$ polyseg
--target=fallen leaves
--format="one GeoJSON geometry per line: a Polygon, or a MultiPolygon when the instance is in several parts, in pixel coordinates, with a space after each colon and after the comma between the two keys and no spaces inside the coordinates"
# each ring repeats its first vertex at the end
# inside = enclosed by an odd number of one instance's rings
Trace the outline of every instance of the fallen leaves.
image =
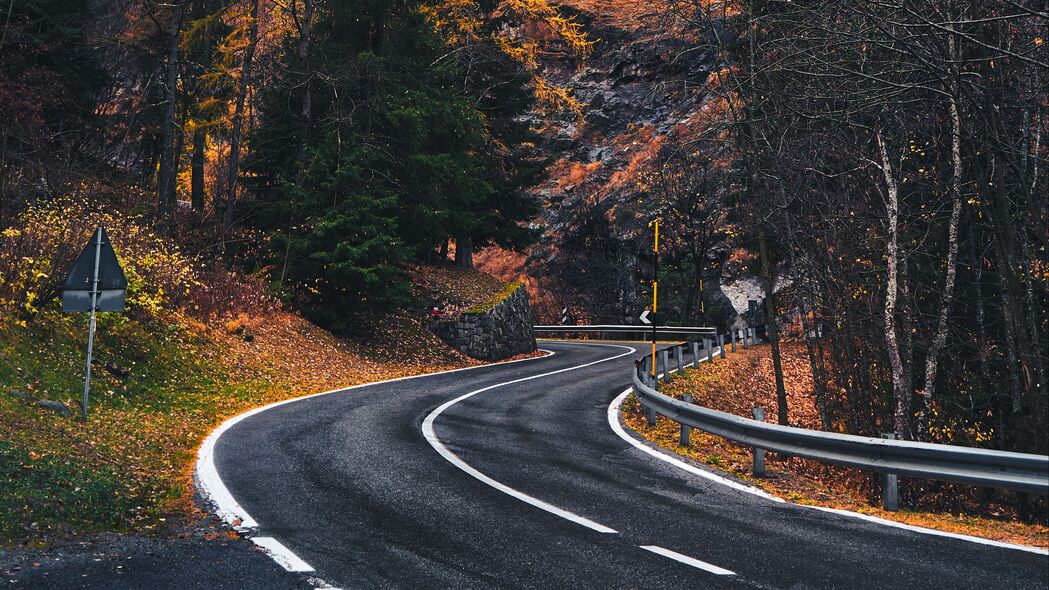
{"type": "MultiPolygon", "coordinates": [[[[854,511],[908,524],[1013,543],[1049,547],[1049,526],[1019,522],[1010,511],[991,505],[983,507],[985,515],[969,503],[956,501],[955,510],[907,510],[888,512],[879,508],[879,487],[873,474],[797,458],[784,459],[773,453],[766,453],[766,477],[755,477],[752,472],[751,449],[693,428],[688,447],[679,446],[679,424],[661,416],[655,426],[649,426],[638,401],[631,395],[623,405],[623,417],[628,426],[656,444],[701,463],[720,469],[794,503],[823,506],[854,511]]],[[[691,393],[696,404],[750,418],[752,407],[766,407],[766,420],[776,421],[776,397],[769,346],[765,345],[743,350],[686,372],[663,387],[662,392],[680,399],[685,391],[691,393]]],[[[785,342],[781,346],[791,425],[818,430],[820,424],[805,347],[799,342],[785,342]]]]}

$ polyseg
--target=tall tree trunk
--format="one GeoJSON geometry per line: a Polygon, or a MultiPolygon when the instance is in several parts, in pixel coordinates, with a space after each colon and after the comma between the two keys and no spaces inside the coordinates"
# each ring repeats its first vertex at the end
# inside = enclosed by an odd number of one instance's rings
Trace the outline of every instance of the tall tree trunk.
{"type": "Polygon", "coordinates": [[[311,50],[311,29],[314,10],[314,0],[303,0],[303,14],[300,21],[299,28],[300,37],[297,49],[299,66],[302,70],[303,78],[302,87],[303,93],[300,105],[299,161],[303,164],[302,169],[305,170],[305,152],[308,142],[309,133],[312,123],[312,94],[311,87],[312,83],[311,50]]]}
{"type": "Polygon", "coordinates": [[[182,5],[172,6],[172,10],[168,38],[168,50],[165,81],[166,101],[163,122],[162,150],[157,180],[159,210],[164,213],[171,212],[175,203],[175,186],[177,161],[178,155],[175,151],[176,117],[176,107],[178,95],[179,40],[182,18],[182,5]]]}
{"type": "Polygon", "coordinates": [[[191,158],[191,206],[193,211],[202,212],[204,208],[206,199],[205,188],[205,166],[206,134],[204,130],[198,126],[193,133],[193,150],[191,158]]]}
{"type": "MultiPolygon", "coordinates": [[[[951,154],[953,171],[951,180],[952,212],[948,229],[948,250],[945,282],[942,290],[936,330],[926,357],[925,379],[922,394],[921,417],[920,421],[924,429],[930,402],[934,399],[939,356],[946,342],[948,317],[953,303],[958,251],[958,237],[962,200],[961,190],[963,174],[961,152],[961,122],[959,110],[960,95],[955,71],[953,72],[952,91],[949,100],[951,127],[951,154]]],[[[954,34],[948,37],[950,58],[954,64],[957,60],[954,34]]],[[[952,70],[956,70],[956,66],[952,66],[952,70]]]]}
{"type": "MultiPolygon", "coordinates": [[[[814,322],[810,322],[808,316],[809,310],[804,297],[799,304],[799,311],[810,368],[814,386],[814,392],[822,430],[829,431],[831,426],[827,405],[827,389],[826,378],[816,357],[814,342],[819,336],[814,327],[814,322]]],[[[815,315],[815,309],[811,310],[815,315]]]]}
{"type": "Polygon", "coordinates": [[[258,18],[259,0],[251,0],[248,18],[249,34],[249,40],[242,63],[239,88],[233,118],[233,125],[230,138],[230,148],[227,183],[223,206],[223,222],[225,227],[230,227],[233,220],[232,216],[233,208],[236,198],[237,185],[239,177],[239,165],[246,99],[249,91],[253,60],[258,40],[258,18]]]}
{"type": "Polygon", "coordinates": [[[782,425],[789,425],[789,412],[783,375],[778,328],[776,314],[776,305],[774,291],[774,280],[771,263],[769,248],[764,228],[760,228],[759,233],[759,250],[765,299],[766,317],[766,327],[771,349],[777,397],[777,405],[778,423],[782,425]]]}
{"type": "Polygon", "coordinates": [[[457,266],[468,268],[473,268],[473,249],[472,238],[465,236],[456,239],[456,243],[455,262],[457,266]]]}
{"type": "MultiPolygon", "coordinates": [[[[899,316],[899,333],[901,362],[903,374],[901,387],[903,391],[907,392],[908,403],[913,403],[914,338],[913,334],[914,318],[914,300],[911,292],[908,255],[901,248],[898,252],[898,281],[899,294],[896,305],[899,316]]],[[[913,427],[913,408],[909,404],[908,427],[913,427]]]]}
{"type": "Polygon", "coordinates": [[[899,251],[898,244],[898,229],[899,207],[898,188],[887,149],[882,135],[879,131],[876,136],[884,179],[886,184],[888,233],[887,238],[887,268],[885,301],[883,313],[886,346],[888,351],[893,391],[893,406],[894,432],[897,438],[908,440],[911,436],[910,419],[911,391],[906,385],[897,336],[895,319],[898,290],[899,251]]]}

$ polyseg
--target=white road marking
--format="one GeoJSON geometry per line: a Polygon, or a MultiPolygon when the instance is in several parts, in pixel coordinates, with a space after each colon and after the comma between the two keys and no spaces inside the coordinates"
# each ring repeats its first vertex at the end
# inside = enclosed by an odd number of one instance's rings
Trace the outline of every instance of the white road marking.
{"type": "Polygon", "coordinates": [[[708,572],[716,575],[727,576],[731,576],[736,575],[735,572],[693,558],[659,546],[650,545],[648,546],[640,546],[640,548],[665,557],[708,572]]]}
{"type": "Polygon", "coordinates": [[[857,512],[818,506],[798,505],[807,508],[841,515],[891,527],[898,528],[924,534],[956,539],[974,543],[1045,555],[1049,555],[1049,550],[1043,548],[1004,542],[967,535],[942,531],[898,522],[857,512]]]}
{"type": "Polygon", "coordinates": [[[785,502],[785,500],[774,496],[757,487],[740,483],[698,467],[647,445],[628,435],[620,424],[619,417],[622,403],[629,394],[633,392],[633,388],[628,388],[613,400],[608,408],[607,416],[610,427],[618,436],[639,450],[662,461],[666,462],[680,469],[736,490],[757,496],[776,502],[785,502]]]}
{"type": "Polygon", "coordinates": [[[291,572],[312,572],[315,570],[311,566],[296,555],[289,549],[274,538],[270,537],[252,537],[250,540],[257,545],[275,561],[285,569],[291,572]]]}
{"type": "MultiPolygon", "coordinates": [[[[220,437],[233,426],[247,418],[279,406],[321,396],[344,392],[371,386],[477,369],[499,365],[526,362],[550,357],[556,354],[551,351],[542,351],[548,353],[544,356],[522,359],[409,376],[357,385],[299,397],[277,402],[248,411],[227,420],[209,434],[198,450],[195,471],[195,484],[205,505],[213,508],[213,513],[240,533],[249,533],[258,528],[258,523],[233,497],[219,475],[215,462],[215,448],[220,437]]],[[[252,538],[253,542],[271,537],[252,538]]],[[[274,560],[284,566],[271,552],[274,560]]],[[[310,566],[300,559],[301,563],[308,567],[310,566]]],[[[280,544],[273,538],[274,543],[280,544]]]]}
{"type": "Polygon", "coordinates": [[[451,406],[476,395],[497,388],[579,369],[621,358],[636,353],[632,347],[613,345],[593,345],[627,349],[627,352],[592,362],[489,386],[465,394],[442,404],[427,416],[423,422],[422,429],[425,437],[432,447],[443,457],[461,470],[482,482],[521,501],[552,514],[601,533],[617,533],[613,529],[574,513],[557,507],[497,481],[473,468],[445,446],[436,435],[433,426],[435,419],[451,406]]]}
{"type": "MultiPolygon", "coordinates": [[[[633,392],[633,386],[624,391],[612,401],[608,408],[607,415],[608,422],[612,430],[621,438],[636,448],[658,459],[690,473],[715,482],[736,490],[761,497],[776,502],[785,502],[785,500],[774,496],[757,487],[740,483],[700,468],[645,444],[628,435],[621,426],[619,418],[622,403],[629,394],[633,392]]],[[[703,357],[698,362],[707,362],[709,358],[703,357]]]]}
{"type": "MultiPolygon", "coordinates": [[[[745,485],[702,469],[646,445],[627,434],[620,424],[619,417],[622,404],[626,397],[634,391],[631,386],[614,399],[609,406],[607,415],[610,427],[618,436],[643,452],[683,470],[734,489],[755,495],[777,503],[787,503],[784,499],[773,495],[757,487],[745,485]]],[[[906,524],[856,512],[825,507],[800,504],[791,504],[798,507],[817,510],[928,535],[946,537],[979,544],[1045,555],[1049,555],[1049,550],[1038,547],[992,540],[974,536],[947,532],[929,528],[906,524]]]]}

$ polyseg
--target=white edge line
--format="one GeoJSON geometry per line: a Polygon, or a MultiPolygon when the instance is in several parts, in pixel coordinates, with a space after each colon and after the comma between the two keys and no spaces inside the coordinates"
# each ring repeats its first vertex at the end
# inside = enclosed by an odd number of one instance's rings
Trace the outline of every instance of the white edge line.
{"type": "Polygon", "coordinates": [[[596,361],[493,385],[467,393],[444,403],[431,412],[423,421],[422,430],[427,441],[442,457],[461,470],[483,483],[532,506],[600,533],[613,534],[618,531],[569,511],[557,507],[501,483],[482,473],[468,464],[445,446],[436,435],[433,422],[446,410],[456,404],[477,394],[497,388],[579,369],[627,356],[635,353],[635,348],[613,345],[592,344],[588,346],[602,346],[618,348],[626,348],[627,352],[596,361]]]}
{"type": "Polygon", "coordinates": [[[314,568],[304,561],[296,555],[289,549],[274,538],[270,537],[254,537],[249,540],[258,546],[276,562],[289,572],[313,572],[314,568]]]}
{"type": "Polygon", "coordinates": [[[225,432],[244,419],[279,406],[308,399],[371,386],[483,368],[500,365],[531,361],[553,356],[555,352],[540,349],[547,355],[542,356],[421,374],[360,384],[275,402],[243,413],[228,419],[209,434],[198,450],[195,473],[196,477],[195,484],[206,506],[214,507],[214,513],[237,531],[244,532],[258,527],[257,523],[233,498],[218,473],[214,458],[217,441],[225,432]]]}
{"type": "Polygon", "coordinates": [[[619,415],[622,403],[629,394],[633,392],[633,388],[628,388],[613,400],[608,408],[608,422],[613,431],[621,438],[636,448],[656,458],[671,464],[680,469],[739,491],[761,497],[774,502],[786,502],[782,498],[778,498],[759,488],[737,482],[707,470],[700,468],[668,454],[644,444],[627,434],[619,422],[619,415]]]}
{"type": "Polygon", "coordinates": [[[950,532],[907,524],[857,512],[820,506],[798,504],[798,506],[841,515],[891,527],[898,528],[924,534],[951,538],[986,545],[1044,555],[1049,555],[1049,550],[1042,548],[1020,544],[997,541],[980,537],[950,532]]]}
{"type": "Polygon", "coordinates": [[[717,566],[659,546],[651,545],[640,546],[641,549],[651,552],[711,573],[716,575],[727,576],[735,576],[735,572],[717,566]]]}
{"type": "MultiPolygon", "coordinates": [[[[233,497],[219,475],[214,458],[217,441],[229,429],[246,418],[279,406],[316,397],[377,385],[477,369],[500,365],[532,361],[551,357],[555,355],[554,351],[539,349],[546,355],[539,357],[533,357],[415,375],[360,384],[276,402],[244,412],[227,420],[209,434],[198,450],[195,472],[195,486],[206,509],[213,509],[214,514],[240,533],[249,533],[258,528],[258,524],[233,497]]],[[[274,538],[268,537],[251,537],[252,541],[261,548],[276,562],[289,571],[312,572],[313,568],[274,538]]],[[[317,579],[319,588],[334,588],[317,579]]]]}
{"type": "MultiPolygon", "coordinates": [[[[773,495],[757,487],[745,485],[702,469],[646,445],[627,434],[618,420],[622,403],[629,394],[634,391],[631,386],[614,399],[608,407],[608,423],[615,433],[630,444],[650,455],[688,472],[711,480],[731,488],[762,497],[777,503],[788,503],[785,499],[773,495]]],[[[902,523],[874,516],[852,511],[803,504],[789,503],[795,506],[836,514],[877,524],[906,530],[918,533],[955,539],[984,545],[1045,555],[1049,555],[1049,549],[1014,543],[1002,542],[975,536],[948,532],[935,529],[902,523]]]]}
{"type": "MultiPolygon", "coordinates": [[[[776,502],[786,502],[782,498],[778,498],[755,486],[740,483],[707,470],[698,467],[660,450],[651,447],[639,441],[627,434],[620,423],[619,417],[622,404],[626,397],[633,392],[633,387],[629,387],[613,400],[608,407],[607,418],[611,429],[621,438],[636,448],[654,457],[692,474],[699,476],[739,491],[757,496],[776,502]]],[[[708,359],[704,358],[699,361],[704,362],[708,359]]]]}

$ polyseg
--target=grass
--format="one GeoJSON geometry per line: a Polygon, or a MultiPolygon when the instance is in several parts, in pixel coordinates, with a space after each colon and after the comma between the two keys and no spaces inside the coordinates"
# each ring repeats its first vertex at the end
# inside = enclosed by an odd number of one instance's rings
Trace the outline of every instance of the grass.
{"type": "MultiPolygon", "coordinates": [[[[241,315],[209,326],[177,314],[135,320],[123,314],[100,314],[95,349],[89,422],[78,422],[87,329],[85,314],[61,314],[54,302],[28,321],[0,307],[0,548],[47,546],[56,540],[105,531],[165,534],[194,515],[192,472],[196,449],[207,433],[230,416],[273,401],[370,381],[477,364],[440,343],[426,328],[422,315],[404,310],[377,319],[356,341],[337,338],[295,315],[277,310],[262,316],[241,315]],[[36,405],[44,399],[63,402],[73,415],[65,417],[36,405]],[[422,342],[420,346],[404,347],[404,341],[422,342]],[[25,400],[10,393],[15,390],[27,394],[25,400]]],[[[483,289],[484,279],[475,279],[473,289],[483,289]]]]}
{"type": "Polygon", "coordinates": [[[506,284],[500,291],[486,301],[474,305],[464,311],[467,314],[481,314],[491,310],[509,297],[523,286],[521,282],[515,281],[506,284]]]}
{"type": "Polygon", "coordinates": [[[30,533],[43,536],[63,535],[75,530],[84,531],[96,531],[122,528],[127,516],[136,513],[136,502],[113,469],[104,467],[91,467],[77,464],[73,460],[41,455],[18,448],[8,443],[0,443],[0,537],[11,539],[30,533]],[[32,516],[27,521],[22,515],[32,516]]]}
{"type": "Polygon", "coordinates": [[[0,315],[0,423],[5,485],[0,488],[0,545],[39,545],[80,532],[150,530],[160,525],[187,488],[186,469],[201,434],[228,409],[250,405],[264,396],[267,384],[261,380],[231,381],[214,344],[203,335],[168,322],[139,322],[108,314],[100,319],[95,349],[89,423],[85,424],[38,407],[35,402],[46,399],[63,403],[78,417],[86,331],[83,315],[70,316],[47,311],[24,325],[0,315]],[[26,401],[10,394],[12,389],[29,393],[26,401]]]}

